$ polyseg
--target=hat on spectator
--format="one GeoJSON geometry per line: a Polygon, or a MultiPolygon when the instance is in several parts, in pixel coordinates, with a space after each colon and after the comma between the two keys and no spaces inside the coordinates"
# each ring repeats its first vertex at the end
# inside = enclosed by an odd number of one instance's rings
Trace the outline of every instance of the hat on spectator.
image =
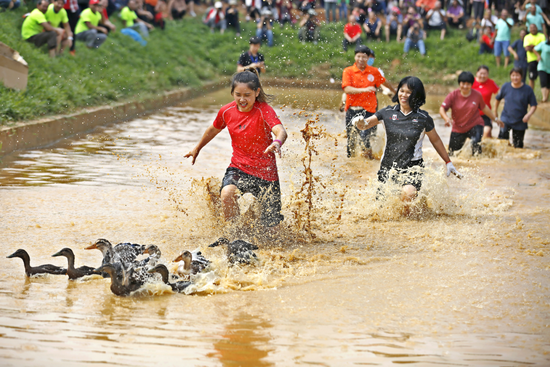
{"type": "Polygon", "coordinates": [[[90,0],[89,3],[89,5],[95,5],[100,3],[100,1],[98,0],[90,0]]]}
{"type": "Polygon", "coordinates": [[[400,9],[396,6],[393,6],[391,10],[393,12],[397,14],[401,14],[401,13],[400,9]]]}
{"type": "Polygon", "coordinates": [[[214,5],[215,8],[220,9],[224,6],[223,5],[221,1],[216,1],[214,5]]]}
{"type": "Polygon", "coordinates": [[[261,39],[258,37],[251,37],[249,41],[249,44],[261,44],[261,39]]]}
{"type": "Polygon", "coordinates": [[[369,47],[362,45],[358,46],[357,46],[355,50],[355,54],[360,53],[364,53],[368,55],[371,55],[372,53],[371,49],[369,47]]]}
{"type": "Polygon", "coordinates": [[[237,0],[229,0],[229,5],[237,5],[237,0]]]}

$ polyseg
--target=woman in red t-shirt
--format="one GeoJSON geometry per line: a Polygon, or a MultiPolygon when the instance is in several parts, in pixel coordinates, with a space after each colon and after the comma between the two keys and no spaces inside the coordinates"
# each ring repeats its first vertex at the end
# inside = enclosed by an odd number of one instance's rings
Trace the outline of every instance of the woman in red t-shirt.
{"type": "Polygon", "coordinates": [[[193,165],[201,149],[227,126],[232,141],[233,153],[230,165],[226,172],[222,182],[221,195],[224,216],[226,220],[235,219],[239,214],[237,189],[242,193],[251,193],[258,199],[262,207],[261,221],[264,226],[271,227],[280,223],[284,218],[281,214],[281,194],[275,154],[281,155],[281,148],[287,137],[286,131],[272,107],[267,104],[269,97],[263,90],[256,70],[252,68],[235,74],[232,79],[231,90],[234,101],[222,107],[212,125],[208,127],[203,136],[195,148],[184,157],[192,157],[193,165]],[[272,140],[272,133],[277,138],[272,140]]]}
{"type": "MultiPolygon", "coordinates": [[[[485,65],[481,65],[477,70],[475,81],[471,88],[480,92],[482,96],[486,106],[491,110],[491,99],[493,94],[496,95],[499,90],[498,86],[493,80],[489,78],[489,68],[485,65]]],[[[480,114],[484,122],[484,126],[483,137],[492,137],[492,120],[481,111],[480,110],[480,114]]]]}

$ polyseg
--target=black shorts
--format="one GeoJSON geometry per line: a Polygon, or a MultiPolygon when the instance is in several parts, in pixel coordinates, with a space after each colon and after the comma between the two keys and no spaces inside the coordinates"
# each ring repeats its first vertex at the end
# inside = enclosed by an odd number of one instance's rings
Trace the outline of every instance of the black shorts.
{"type": "Polygon", "coordinates": [[[538,71],[540,78],[540,82],[541,88],[548,88],[549,86],[549,80],[548,73],[547,73],[543,71],[538,71]]]}
{"type": "Polygon", "coordinates": [[[538,76],[537,65],[538,67],[538,61],[533,61],[528,63],[528,75],[530,80],[536,80],[538,76]]]}
{"type": "Polygon", "coordinates": [[[48,49],[53,49],[57,47],[57,33],[54,31],[50,31],[46,32],[42,32],[32,36],[25,40],[28,42],[32,43],[37,47],[39,48],[45,44],[48,44],[48,49]]]}
{"type": "Polygon", "coordinates": [[[492,128],[492,122],[490,118],[486,115],[483,115],[481,116],[484,122],[484,126],[487,126],[492,128]]]}
{"type": "Polygon", "coordinates": [[[422,184],[423,172],[423,159],[419,159],[421,160],[411,161],[407,168],[397,168],[392,172],[391,167],[383,167],[381,166],[378,172],[378,180],[382,183],[386,183],[389,178],[394,182],[403,186],[407,185],[411,185],[415,187],[418,192],[421,188],[422,184]],[[420,167],[422,169],[414,168],[416,167],[420,167]],[[392,173],[391,178],[390,176],[390,172],[392,173]]]}
{"type": "Polygon", "coordinates": [[[226,171],[225,175],[223,179],[221,189],[229,185],[234,185],[243,193],[250,193],[256,197],[262,207],[261,220],[262,224],[268,227],[274,226],[283,221],[284,217],[281,213],[281,194],[279,181],[269,181],[253,176],[233,167],[229,167],[226,171]]]}

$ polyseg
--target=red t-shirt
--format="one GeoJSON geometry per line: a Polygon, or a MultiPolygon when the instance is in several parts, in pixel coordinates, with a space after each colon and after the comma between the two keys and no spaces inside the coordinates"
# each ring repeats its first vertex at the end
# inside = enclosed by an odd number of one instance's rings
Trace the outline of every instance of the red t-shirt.
{"type": "Polygon", "coordinates": [[[358,24],[352,25],[349,23],[347,23],[344,28],[344,33],[348,35],[351,38],[355,37],[357,34],[361,34],[362,32],[361,26],[358,24]]]}
{"type": "Polygon", "coordinates": [[[494,46],[492,40],[492,38],[488,36],[484,34],[481,38],[484,43],[492,50],[494,46]]]}
{"type": "Polygon", "coordinates": [[[227,127],[232,141],[233,153],[230,166],[241,170],[246,173],[268,181],[278,181],[278,176],[275,154],[271,153],[264,154],[264,152],[272,142],[272,128],[281,123],[274,110],[266,103],[256,101],[250,112],[240,112],[235,101],[234,101],[221,108],[213,124],[214,128],[221,129],[227,127]]]}
{"type": "MultiPolygon", "coordinates": [[[[499,89],[498,85],[491,79],[488,78],[484,83],[479,83],[476,79],[472,87],[472,89],[479,91],[482,95],[484,101],[487,106],[491,109],[491,99],[492,95],[498,93],[499,89]]],[[[485,114],[480,110],[480,116],[485,114]]]]}
{"type": "Polygon", "coordinates": [[[459,89],[457,89],[450,93],[445,99],[441,106],[447,111],[452,108],[452,118],[454,122],[452,126],[452,132],[463,133],[467,132],[477,125],[484,125],[484,121],[479,114],[479,110],[481,110],[486,106],[481,93],[472,89],[470,94],[467,98],[462,96],[459,89]]]}

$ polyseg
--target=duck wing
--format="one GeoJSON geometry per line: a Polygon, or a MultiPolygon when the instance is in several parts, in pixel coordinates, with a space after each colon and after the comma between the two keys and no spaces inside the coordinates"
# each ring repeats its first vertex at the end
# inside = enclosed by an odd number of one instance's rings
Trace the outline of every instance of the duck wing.
{"type": "Polygon", "coordinates": [[[123,263],[130,263],[136,260],[137,256],[141,255],[145,249],[144,245],[135,244],[127,243],[118,243],[113,249],[114,253],[119,259],[123,263]]]}
{"type": "Polygon", "coordinates": [[[50,264],[45,264],[34,267],[32,267],[30,273],[31,275],[38,274],[42,274],[46,273],[49,274],[62,275],[66,274],[67,270],[68,269],[64,268],[50,264]]]}
{"type": "Polygon", "coordinates": [[[249,264],[253,261],[257,260],[257,257],[253,250],[257,250],[259,248],[257,246],[243,240],[236,240],[231,243],[228,247],[228,258],[231,263],[249,264]]]}
{"type": "Polygon", "coordinates": [[[97,272],[96,272],[94,268],[92,267],[86,266],[82,266],[80,267],[75,269],[76,273],[79,274],[79,277],[96,274],[101,274],[97,272]]]}

